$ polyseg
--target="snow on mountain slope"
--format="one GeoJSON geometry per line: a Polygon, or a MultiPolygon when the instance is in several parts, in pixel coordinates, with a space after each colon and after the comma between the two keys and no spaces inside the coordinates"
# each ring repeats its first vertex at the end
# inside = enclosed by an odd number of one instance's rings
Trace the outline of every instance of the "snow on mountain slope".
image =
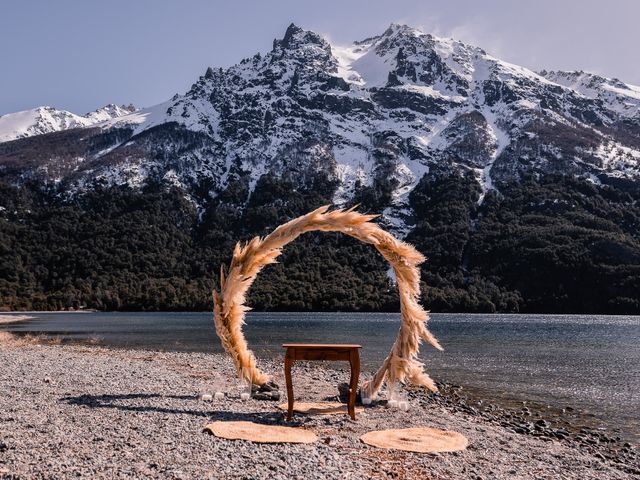
{"type": "Polygon", "coordinates": [[[629,116],[638,116],[640,113],[640,86],[636,86],[624,83],[617,79],[606,78],[595,74],[581,71],[542,71],[541,74],[546,78],[556,83],[567,87],[574,91],[592,99],[599,99],[611,108],[622,115],[629,116]]]}
{"type": "Polygon", "coordinates": [[[41,176],[48,162],[56,162],[56,172],[74,188],[83,188],[95,179],[139,187],[149,176],[183,188],[197,204],[215,198],[234,188],[234,201],[245,203],[263,174],[292,179],[300,188],[312,188],[319,175],[336,185],[333,200],[339,204],[362,198],[374,199],[392,224],[408,226],[412,220],[407,197],[423,176],[438,176],[453,172],[473,174],[481,187],[480,204],[491,190],[499,194],[501,185],[518,180],[524,173],[569,173],[591,179],[605,176],[640,179],[640,88],[590,74],[534,71],[495,58],[480,48],[451,39],[440,38],[403,25],[392,24],[383,34],[344,46],[331,45],[318,34],[291,25],[268,53],[256,55],[226,69],[208,69],[184,95],[177,95],[162,104],[123,115],[107,113],[81,117],[59,113],[53,120],[34,121],[35,113],[23,112],[5,120],[15,136],[82,126],[87,121],[100,132],[82,152],[69,152],[68,158],[83,158],[82,162],[68,160],[67,177],[60,173],[60,153],[44,160],[35,170],[20,170],[20,178],[41,176]]]}
{"type": "Polygon", "coordinates": [[[67,111],[45,106],[29,110],[7,114],[0,116],[0,142],[8,141],[52,132],[88,126],[131,113],[135,108],[110,104],[82,116],[77,115],[67,111]]]}
{"type": "Polygon", "coordinates": [[[132,105],[124,106],[126,105],[119,106],[115,104],[109,104],[92,112],[87,113],[83,118],[85,118],[93,122],[94,124],[127,115],[138,110],[132,105]]]}

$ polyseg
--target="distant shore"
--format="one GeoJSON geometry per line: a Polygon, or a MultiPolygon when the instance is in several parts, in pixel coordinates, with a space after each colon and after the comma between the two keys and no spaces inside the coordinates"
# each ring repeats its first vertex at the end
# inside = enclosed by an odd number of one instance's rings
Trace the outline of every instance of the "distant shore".
{"type": "Polygon", "coordinates": [[[98,312],[95,310],[59,310],[57,311],[4,311],[0,312],[0,325],[15,323],[35,319],[33,315],[42,314],[63,314],[86,313],[91,313],[98,312]]]}
{"type": "MultiPolygon", "coordinates": [[[[0,325],[20,322],[33,319],[34,317],[30,315],[16,315],[0,314],[0,325]]],[[[36,313],[34,312],[29,312],[32,313],[36,313]]]]}
{"type": "MultiPolygon", "coordinates": [[[[406,390],[412,407],[408,412],[387,409],[384,397],[352,421],[345,416],[295,416],[295,424],[313,430],[321,439],[313,445],[263,445],[223,440],[202,433],[202,426],[213,420],[243,420],[284,424],[282,414],[276,407],[276,402],[238,400],[234,369],[228,356],[217,354],[116,350],[84,345],[57,345],[5,333],[0,336],[0,362],[4,366],[0,378],[0,446],[3,450],[0,478],[52,476],[58,478],[80,477],[103,478],[292,478],[435,478],[511,478],[628,479],[640,474],[635,446],[594,431],[575,432],[558,426],[534,411],[514,412],[489,404],[480,409],[466,400],[457,386],[441,385],[439,394],[429,394],[417,389],[406,390]],[[453,430],[468,436],[469,449],[455,454],[424,455],[372,448],[361,443],[358,438],[367,431],[422,425],[453,430]],[[224,401],[209,403],[198,401],[198,394],[220,388],[229,394],[224,401]]],[[[299,364],[294,367],[295,400],[327,401],[336,398],[338,382],[344,381],[347,373],[326,368],[321,363],[299,364]]],[[[260,364],[282,387],[282,362],[260,359],[260,364]]]]}
{"type": "Polygon", "coordinates": [[[26,314],[43,314],[56,313],[60,314],[67,313],[93,313],[98,312],[98,310],[92,309],[86,309],[84,310],[43,310],[45,311],[40,310],[36,311],[32,310],[3,311],[0,312],[0,315],[5,315],[26,314]]]}

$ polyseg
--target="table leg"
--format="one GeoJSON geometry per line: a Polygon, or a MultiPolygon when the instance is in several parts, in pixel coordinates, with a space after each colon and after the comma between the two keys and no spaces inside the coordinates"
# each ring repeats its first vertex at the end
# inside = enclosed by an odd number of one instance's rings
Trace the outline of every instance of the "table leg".
{"type": "Polygon", "coordinates": [[[359,352],[356,350],[352,350],[350,353],[350,363],[351,369],[350,388],[348,400],[348,411],[351,418],[355,421],[355,404],[357,392],[359,377],[360,369],[360,365],[359,352]]]}
{"type": "Polygon", "coordinates": [[[292,356],[288,350],[285,357],[285,375],[287,392],[288,402],[287,422],[292,420],[293,412],[294,399],[292,382],[291,371],[293,360],[292,356]]]}

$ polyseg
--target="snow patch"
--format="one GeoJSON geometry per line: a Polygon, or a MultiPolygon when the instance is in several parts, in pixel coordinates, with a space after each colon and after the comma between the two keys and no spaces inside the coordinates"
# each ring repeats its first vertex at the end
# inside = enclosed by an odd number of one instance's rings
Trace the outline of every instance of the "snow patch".
{"type": "Polygon", "coordinates": [[[490,108],[484,107],[482,113],[489,128],[489,133],[495,142],[495,148],[489,160],[485,166],[481,171],[479,177],[481,188],[481,193],[477,202],[478,206],[482,204],[486,195],[489,191],[494,189],[493,181],[491,175],[491,170],[495,161],[510,142],[510,138],[508,134],[497,126],[497,116],[490,108]]]}
{"type": "Polygon", "coordinates": [[[350,65],[352,70],[357,72],[364,83],[368,87],[378,87],[386,85],[388,80],[389,72],[393,70],[396,66],[395,52],[381,56],[376,52],[375,48],[369,48],[368,51],[353,61],[350,65]]]}

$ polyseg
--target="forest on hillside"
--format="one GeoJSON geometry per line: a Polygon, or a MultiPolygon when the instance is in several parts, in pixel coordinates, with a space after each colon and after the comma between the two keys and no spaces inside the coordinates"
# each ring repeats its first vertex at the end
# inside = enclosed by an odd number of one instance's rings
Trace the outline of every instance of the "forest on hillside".
{"type": "MultiPolygon", "coordinates": [[[[235,241],[267,233],[278,224],[330,202],[335,186],[323,177],[301,190],[291,180],[264,175],[250,194],[241,178],[198,211],[180,190],[161,184],[150,184],[141,189],[96,184],[82,193],[70,196],[62,186],[0,184],[0,307],[6,310],[51,310],[89,308],[104,310],[211,310],[211,292],[221,264],[228,264],[235,241]]],[[[436,172],[424,177],[410,195],[416,225],[406,238],[428,257],[423,267],[423,303],[434,312],[463,312],[640,313],[640,192],[634,184],[598,185],[567,176],[525,177],[519,184],[499,185],[478,208],[479,184],[469,173],[436,172]]],[[[376,250],[341,234],[311,233],[288,245],[278,264],[267,266],[250,291],[248,304],[257,310],[287,311],[393,311],[399,307],[394,284],[387,275],[388,266],[376,250]]],[[[354,200],[361,203],[360,211],[378,212],[389,194],[384,184],[361,188],[354,200]]]]}

